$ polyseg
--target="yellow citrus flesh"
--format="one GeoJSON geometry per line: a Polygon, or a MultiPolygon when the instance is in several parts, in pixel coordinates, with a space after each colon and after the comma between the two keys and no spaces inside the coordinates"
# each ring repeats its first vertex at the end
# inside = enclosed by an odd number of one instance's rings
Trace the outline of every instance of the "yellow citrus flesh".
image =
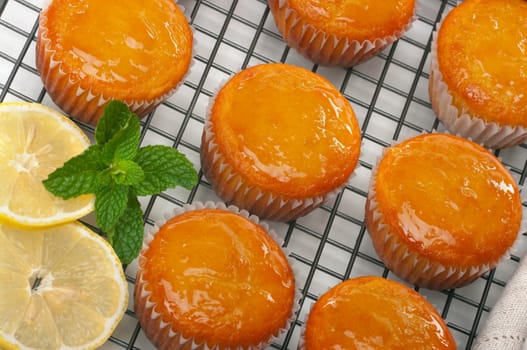
{"type": "Polygon", "coordinates": [[[89,140],[80,128],[75,125],[72,121],[59,113],[38,103],[21,103],[0,103],[0,173],[2,177],[0,184],[0,221],[18,227],[47,227],[75,220],[89,213],[93,208],[94,197],[90,195],[84,195],[73,199],[63,200],[55,196],[46,190],[42,183],[52,171],[60,167],[69,159],[83,152],[90,144],[89,140]]]}
{"type": "Polygon", "coordinates": [[[128,299],[127,284],[118,258],[108,243],[102,238],[78,222],[39,230],[24,230],[0,225],[0,327],[0,347],[10,349],[93,349],[101,345],[109,337],[124,314],[128,299]]]}

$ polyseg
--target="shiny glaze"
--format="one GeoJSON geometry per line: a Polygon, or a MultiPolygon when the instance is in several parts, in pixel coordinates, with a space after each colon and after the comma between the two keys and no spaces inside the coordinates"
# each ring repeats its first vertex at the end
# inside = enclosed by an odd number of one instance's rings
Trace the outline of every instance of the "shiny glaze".
{"type": "Polygon", "coordinates": [[[421,295],[409,288],[399,283],[378,277],[358,277],[339,284],[320,297],[311,311],[307,322],[305,340],[307,350],[339,349],[360,350],[390,349],[395,350],[420,349],[434,350],[447,349],[456,349],[456,343],[437,311],[421,295]]]}
{"type": "Polygon", "coordinates": [[[267,64],[250,68],[234,76],[219,93],[211,114],[214,130],[225,155],[238,171],[262,187],[295,196],[311,195],[327,192],[343,183],[349,176],[357,163],[360,150],[360,132],[355,115],[349,103],[331,83],[309,71],[302,68],[281,64],[267,64]]]}
{"type": "Polygon", "coordinates": [[[374,0],[334,0],[330,1],[324,0],[288,0],[288,6],[296,11],[303,19],[327,32],[339,36],[351,36],[356,40],[373,40],[376,38],[393,35],[395,31],[402,30],[410,21],[413,15],[415,4],[415,0],[386,0],[382,1],[374,0]]]}
{"type": "Polygon", "coordinates": [[[501,124],[527,126],[527,54],[527,2],[520,0],[471,0],[464,2],[448,15],[441,27],[438,42],[438,59],[440,69],[449,88],[454,96],[454,104],[462,108],[467,108],[481,118],[501,124]]]}
{"type": "Polygon", "coordinates": [[[284,326],[290,314],[293,301],[295,284],[291,269],[281,249],[260,226],[237,214],[222,210],[205,209],[185,213],[170,220],[160,228],[145,253],[144,275],[152,292],[151,300],[157,303],[165,320],[171,322],[188,337],[193,337],[198,341],[207,340],[214,344],[247,346],[259,343],[284,326]]]}
{"type": "Polygon", "coordinates": [[[497,261],[513,243],[518,233],[522,216],[519,192],[515,181],[494,155],[478,145],[462,138],[444,134],[430,134],[416,137],[387,149],[378,169],[375,187],[379,210],[383,215],[392,232],[399,235],[414,249],[428,257],[447,265],[466,266],[474,266],[491,261],[497,261]]]}
{"type": "Polygon", "coordinates": [[[192,43],[192,34],[184,16],[173,2],[168,0],[136,1],[79,0],[75,1],[53,0],[45,12],[48,17],[48,36],[51,40],[52,48],[57,51],[55,58],[66,65],[65,70],[71,73],[74,80],[88,79],[99,84],[109,86],[119,86],[124,89],[137,88],[141,89],[142,85],[146,85],[145,90],[152,89],[148,82],[154,81],[156,85],[173,84],[174,74],[180,79],[186,71],[190,62],[192,43]]]}

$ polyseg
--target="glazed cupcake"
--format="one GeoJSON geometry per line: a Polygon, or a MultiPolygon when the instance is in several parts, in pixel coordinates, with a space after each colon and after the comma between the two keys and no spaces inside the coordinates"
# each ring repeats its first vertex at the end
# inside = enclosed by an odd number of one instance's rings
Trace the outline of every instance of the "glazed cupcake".
{"type": "Polygon", "coordinates": [[[415,17],[416,0],[388,0],[382,1],[374,0],[344,1],[294,0],[269,0],[268,3],[273,15],[277,27],[288,45],[310,60],[321,65],[350,67],[364,61],[378,53],[401,36],[409,28],[415,17]]]}
{"type": "Polygon", "coordinates": [[[348,280],[339,284],[320,297],[311,310],[306,323],[299,348],[303,350],[350,349],[416,349],[441,350],[456,349],[456,342],[441,317],[432,305],[417,292],[400,283],[379,277],[366,276],[348,280]]]}
{"type": "Polygon", "coordinates": [[[266,226],[260,225],[257,218],[235,208],[209,202],[204,205],[200,203],[177,210],[153,235],[148,235],[140,255],[135,290],[135,311],[145,334],[158,349],[262,349],[276,336],[287,329],[298,307],[294,274],[284,253],[270,235],[266,226]]]}
{"type": "Polygon", "coordinates": [[[447,129],[454,133],[494,149],[513,146],[524,142],[527,138],[527,49],[525,45],[527,14],[527,2],[520,0],[467,0],[454,9],[446,16],[434,38],[431,51],[431,68],[429,83],[430,97],[434,111],[447,129]]]}
{"type": "Polygon", "coordinates": [[[463,138],[446,134],[429,134],[415,137],[384,150],[384,154],[372,175],[366,206],[366,226],[378,255],[393,273],[413,284],[431,289],[443,289],[461,287],[471,282],[490,269],[495,267],[513,245],[519,232],[522,218],[522,207],[519,190],[514,179],[495,156],[483,147],[463,138]]]}
{"type": "Polygon", "coordinates": [[[120,100],[128,104],[132,111],[142,117],[171,95],[188,71],[191,62],[193,38],[191,29],[183,13],[173,0],[140,1],[136,0],[124,2],[113,0],[51,0],[43,9],[40,15],[36,49],[36,64],[45,88],[54,102],[67,113],[81,121],[96,124],[109,100],[120,100]]]}
{"type": "Polygon", "coordinates": [[[247,210],[261,218],[284,221],[293,220],[310,212],[345,186],[358,162],[360,150],[360,130],[352,107],[343,95],[327,80],[304,68],[283,64],[262,64],[245,70],[232,77],[221,89],[212,102],[202,135],[201,162],[203,171],[217,194],[225,201],[247,210]]]}

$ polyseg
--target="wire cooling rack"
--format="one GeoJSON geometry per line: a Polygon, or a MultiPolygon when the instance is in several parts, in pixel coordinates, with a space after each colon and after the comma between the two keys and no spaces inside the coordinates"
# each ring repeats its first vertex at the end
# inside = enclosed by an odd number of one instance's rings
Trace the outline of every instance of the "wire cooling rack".
{"type": "MultiPolygon", "coordinates": [[[[371,169],[384,147],[392,143],[424,132],[443,129],[431,109],[427,90],[429,74],[429,52],[432,33],[441,16],[457,4],[452,0],[421,0],[417,20],[405,36],[367,62],[350,69],[317,67],[286,46],[278,32],[264,0],[180,0],[195,30],[196,47],[194,63],[188,78],[175,94],[142,121],[141,144],[162,144],[175,146],[199,168],[200,138],[209,98],[214,94],[220,83],[239,70],[259,63],[280,61],[305,67],[325,76],[348,98],[355,110],[362,128],[363,148],[359,167],[351,183],[334,200],[295,222],[288,224],[269,222],[290,252],[298,273],[297,282],[302,294],[302,307],[290,331],[269,348],[296,349],[302,324],[313,302],[330,287],[348,278],[364,275],[376,275],[399,280],[382,265],[363,226],[364,208],[371,169]]],[[[44,89],[35,66],[35,35],[38,29],[38,15],[44,0],[0,0],[0,101],[20,100],[40,102],[56,108],[44,89]]],[[[467,287],[445,291],[418,290],[439,310],[457,340],[459,349],[470,349],[477,333],[527,248],[527,238],[522,234],[511,257],[467,287]]],[[[141,199],[148,227],[173,207],[194,201],[219,200],[200,171],[200,184],[191,191],[181,189],[169,190],[158,196],[141,199]]],[[[130,301],[125,317],[102,349],[154,349],[139,327],[130,301]]],[[[518,182],[523,185],[527,172],[527,150],[525,144],[496,153],[511,170],[518,182]]],[[[135,262],[125,268],[131,296],[137,267],[135,262]]],[[[80,124],[90,136],[94,128],[80,124]]],[[[94,220],[89,217],[85,220],[88,224],[94,220]]]]}

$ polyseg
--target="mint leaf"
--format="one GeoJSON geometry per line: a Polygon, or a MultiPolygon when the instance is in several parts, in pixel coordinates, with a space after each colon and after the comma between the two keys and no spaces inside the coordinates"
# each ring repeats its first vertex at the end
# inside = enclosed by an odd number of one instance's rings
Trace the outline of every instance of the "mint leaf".
{"type": "Polygon", "coordinates": [[[127,207],[124,212],[118,220],[111,235],[108,235],[109,241],[119,258],[123,264],[128,264],[138,256],[142,246],[144,231],[144,224],[140,204],[135,196],[129,196],[127,207]]]}
{"type": "Polygon", "coordinates": [[[101,186],[108,186],[115,182],[114,181],[112,177],[112,168],[110,167],[107,168],[97,174],[97,179],[101,186]]]}
{"type": "Polygon", "coordinates": [[[111,174],[113,181],[117,184],[124,185],[128,186],[137,184],[141,182],[144,178],[144,173],[141,167],[136,163],[132,161],[128,160],[122,160],[117,162],[111,170],[111,174]]]}
{"type": "Polygon", "coordinates": [[[96,197],[95,202],[96,220],[97,224],[103,231],[107,232],[115,226],[120,216],[122,215],[126,208],[128,200],[128,194],[129,190],[127,186],[115,184],[111,184],[111,185],[99,187],[95,194],[96,197]]]}
{"type": "Polygon", "coordinates": [[[133,160],[137,153],[139,144],[140,132],[140,125],[138,117],[135,115],[130,113],[127,120],[124,124],[121,129],[117,131],[113,137],[103,146],[103,162],[108,165],[112,164],[112,162],[120,160],[133,160]]]}
{"type": "Polygon", "coordinates": [[[119,130],[123,128],[132,114],[128,107],[125,103],[118,101],[110,101],[105,107],[104,111],[97,125],[95,134],[96,144],[103,145],[110,141],[119,130]]]}
{"type": "Polygon", "coordinates": [[[68,160],[62,167],[53,171],[43,183],[46,189],[55,195],[64,199],[70,199],[81,195],[95,192],[100,184],[97,175],[105,166],[100,160],[101,148],[95,145],[88,148],[81,154],[68,160]]]}
{"type": "Polygon", "coordinates": [[[131,112],[126,104],[118,101],[111,101],[107,105],[95,131],[96,145],[91,146],[82,154],[69,160],[60,168],[54,171],[43,183],[48,190],[58,196],[65,198],[70,198],[89,193],[95,193],[95,211],[97,224],[105,233],[123,263],[130,263],[138,254],[142,244],[144,226],[141,209],[136,195],[148,195],[157,194],[167,189],[180,185],[190,189],[197,184],[197,173],[192,164],[185,156],[173,148],[164,146],[149,146],[139,149],[140,129],[140,119],[131,112]]]}
{"type": "Polygon", "coordinates": [[[167,146],[157,145],[140,148],[134,161],[144,170],[144,179],[139,183],[133,186],[133,189],[137,195],[150,195],[159,193],[169,188],[175,187],[179,185],[189,189],[196,185],[197,181],[197,173],[192,164],[186,157],[175,149],[167,146]]]}

